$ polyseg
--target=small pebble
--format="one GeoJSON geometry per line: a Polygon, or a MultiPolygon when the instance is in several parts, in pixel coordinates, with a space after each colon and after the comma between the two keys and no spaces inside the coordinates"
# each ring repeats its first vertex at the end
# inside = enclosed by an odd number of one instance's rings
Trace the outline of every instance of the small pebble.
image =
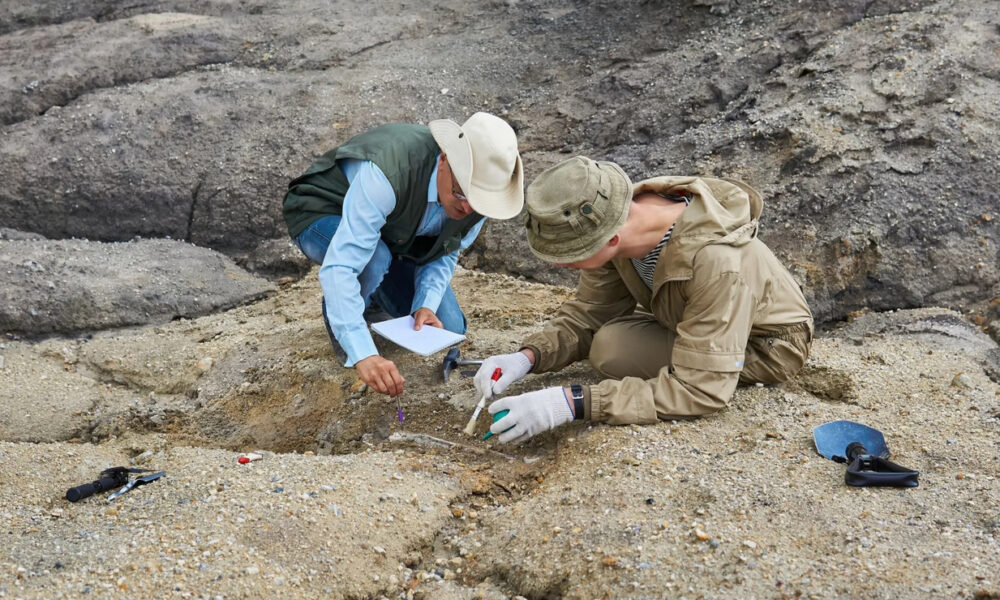
{"type": "Polygon", "coordinates": [[[973,386],[971,378],[963,372],[955,375],[951,382],[951,386],[960,388],[965,389],[971,389],[973,386]]]}

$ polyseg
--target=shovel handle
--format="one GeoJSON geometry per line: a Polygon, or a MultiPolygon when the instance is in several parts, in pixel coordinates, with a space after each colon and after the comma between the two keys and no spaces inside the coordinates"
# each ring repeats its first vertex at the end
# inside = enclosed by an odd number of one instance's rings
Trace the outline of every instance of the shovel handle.
{"type": "Polygon", "coordinates": [[[901,466],[886,459],[870,455],[855,455],[848,466],[845,475],[845,481],[848,485],[856,487],[918,487],[918,472],[901,466]]]}
{"type": "Polygon", "coordinates": [[[124,484],[116,477],[105,477],[91,483],[85,484],[68,489],[66,493],[66,499],[71,502],[77,502],[98,493],[118,487],[124,484]]]}

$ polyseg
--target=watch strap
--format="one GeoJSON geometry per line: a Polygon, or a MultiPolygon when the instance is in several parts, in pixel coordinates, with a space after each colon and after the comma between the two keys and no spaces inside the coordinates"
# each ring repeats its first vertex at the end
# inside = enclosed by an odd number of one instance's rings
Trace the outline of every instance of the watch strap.
{"type": "Polygon", "coordinates": [[[582,385],[574,383],[570,385],[571,395],[573,403],[574,413],[574,420],[583,420],[585,411],[584,404],[584,393],[582,385]]]}

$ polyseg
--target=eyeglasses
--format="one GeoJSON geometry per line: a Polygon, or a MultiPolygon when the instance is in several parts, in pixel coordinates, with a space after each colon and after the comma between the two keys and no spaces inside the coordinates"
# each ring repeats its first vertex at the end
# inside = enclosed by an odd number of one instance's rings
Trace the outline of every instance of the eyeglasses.
{"type": "Polygon", "coordinates": [[[461,192],[460,188],[457,187],[457,183],[453,174],[452,175],[451,180],[452,178],[451,192],[458,200],[463,201],[467,201],[467,197],[461,192]]]}

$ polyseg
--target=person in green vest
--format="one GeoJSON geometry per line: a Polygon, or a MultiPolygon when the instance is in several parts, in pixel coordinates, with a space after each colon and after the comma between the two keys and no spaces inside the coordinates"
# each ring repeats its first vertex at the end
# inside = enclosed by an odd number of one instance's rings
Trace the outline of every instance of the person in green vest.
{"type": "Polygon", "coordinates": [[[788,380],[806,364],[813,336],[813,317],[799,284],[757,235],[764,200],[755,189],[737,180],[690,176],[660,176],[633,183],[619,165],[577,157],[555,165],[538,176],[527,189],[525,224],[530,250],[542,260],[581,271],[575,298],[563,304],[543,330],[524,339],[518,352],[487,357],[474,379],[482,394],[498,394],[529,373],[554,372],[584,358],[606,379],[595,385],[570,384],[504,397],[491,404],[488,411],[499,418],[490,427],[502,443],[518,443],[577,418],[614,424],[648,424],[667,419],[704,415],[724,409],[739,384],[777,384],[788,380]],[[499,367],[503,375],[494,383],[490,376],[499,367]]]}
{"type": "Polygon", "coordinates": [[[379,355],[365,321],[365,311],[380,309],[393,318],[412,314],[416,330],[427,324],[464,334],[467,323],[449,284],[460,253],[476,239],[485,218],[507,219],[519,214],[523,205],[523,170],[514,131],[503,119],[479,111],[461,125],[448,119],[434,120],[427,125],[387,123],[352,138],[321,156],[300,176],[291,181],[283,202],[283,214],[291,237],[308,259],[320,265],[319,278],[323,293],[322,314],[335,351],[348,367],[355,367],[360,378],[376,391],[398,397],[405,381],[394,362],[379,355]]]}

